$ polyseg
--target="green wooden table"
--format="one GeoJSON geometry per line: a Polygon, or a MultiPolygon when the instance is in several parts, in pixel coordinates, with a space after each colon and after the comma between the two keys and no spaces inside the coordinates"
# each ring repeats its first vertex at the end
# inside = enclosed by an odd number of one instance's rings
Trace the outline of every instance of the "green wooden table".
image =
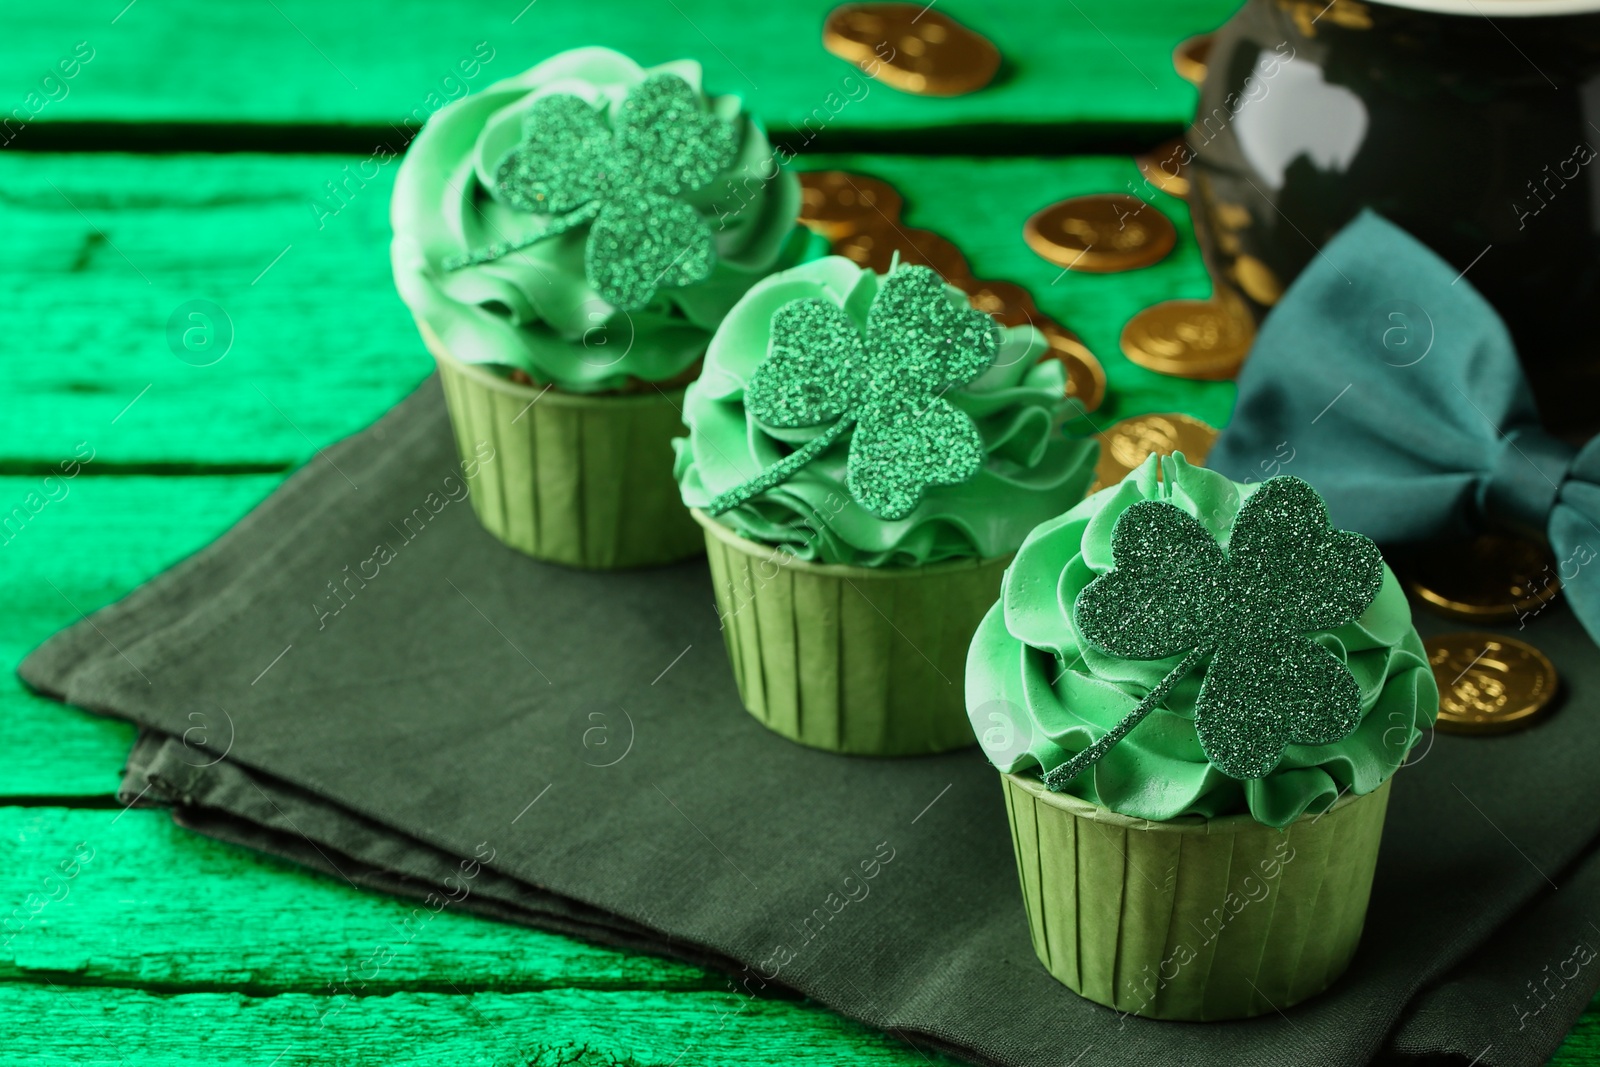
{"type": "MultiPolygon", "coordinates": [[[[1022,0],[950,0],[940,8],[991,35],[1009,59],[999,82],[979,95],[944,101],[907,97],[876,84],[836,111],[826,103],[856,72],[821,49],[819,27],[831,0],[754,4],[739,0],[475,0],[451,3],[288,0],[93,0],[8,11],[0,53],[0,230],[7,237],[0,330],[6,345],[0,433],[0,654],[10,666],[51,633],[116,598],[217,536],[323,445],[370,423],[429,374],[430,362],[389,281],[386,214],[393,164],[362,184],[345,176],[445,100],[519,71],[556,49],[591,43],[620,47],[647,63],[688,55],[704,60],[712,87],[741,92],[807,168],[842,167],[888,178],[907,195],[909,221],[953,238],[981,276],[1026,284],[1047,313],[1076,328],[1105,362],[1113,389],[1095,425],[1142,411],[1179,409],[1220,424],[1232,403],[1231,384],[1176,383],[1130,365],[1116,351],[1121,323],[1149,302],[1210,291],[1190,236],[1158,267],[1119,276],[1061,275],[1023,247],[1022,220],[1055,198],[1140,185],[1127,153],[1177,133],[1194,107],[1194,91],[1171,72],[1171,46],[1224,20],[1235,0],[1080,0],[1056,10],[1022,0]],[[222,306],[233,341],[224,359],[206,367],[177,358],[167,336],[174,309],[200,298],[222,306]]],[[[409,905],[175,828],[163,811],[125,808],[113,797],[133,729],[28,695],[8,670],[0,680],[0,1064],[640,1064],[783,1062],[908,1065],[938,1058],[804,1001],[735,997],[724,977],[676,963],[450,913],[438,915],[378,975],[357,972],[374,945],[392,945],[409,905]]],[[[1553,1063],[1600,1064],[1600,1013],[1590,1011],[1553,1063]]],[[[1183,204],[1155,197],[1184,230],[1183,204]]]]}

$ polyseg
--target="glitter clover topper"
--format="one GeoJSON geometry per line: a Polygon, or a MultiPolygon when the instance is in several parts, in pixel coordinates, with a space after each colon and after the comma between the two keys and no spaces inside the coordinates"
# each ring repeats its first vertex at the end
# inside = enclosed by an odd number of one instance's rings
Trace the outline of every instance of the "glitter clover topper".
{"type": "Polygon", "coordinates": [[[659,288],[687,286],[709,277],[716,257],[712,231],[697,209],[679,196],[701,190],[732,165],[739,147],[739,129],[728,121],[702,110],[696,92],[679,76],[659,72],[630,88],[609,126],[603,113],[582,98],[565,93],[538,99],[523,117],[523,139],[497,163],[495,192],[500,200],[518,209],[550,217],[549,225],[522,241],[497,243],[485,251],[446,262],[446,270],[490,262],[590,222],[584,264],[589,283],[608,302],[627,311],[645,306],[659,288]]]}
{"type": "Polygon", "coordinates": [[[943,397],[944,392],[970,382],[990,366],[999,348],[994,323],[985,315],[953,301],[939,275],[924,266],[900,266],[885,277],[868,313],[864,340],[853,319],[837,304],[814,298],[791,301],[774,313],[769,354],[751,376],[744,399],[747,411],[763,424],[786,429],[832,424],[820,434],[750,480],[714,498],[707,509],[718,515],[783,482],[854,426],[847,461],[847,487],[852,498],[878,517],[894,521],[910,514],[929,486],[967,482],[981,469],[987,453],[974,420],[943,397]]]}
{"type": "Polygon", "coordinates": [[[1044,777],[1048,787],[1058,791],[1104,755],[1170,693],[1173,687],[1208,655],[1212,658],[1194,707],[1195,730],[1208,761],[1237,780],[1265,778],[1278,764],[1287,744],[1326,745],[1347,736],[1360,722],[1359,688],[1345,663],[1304,635],[1354,622],[1375,598],[1383,580],[1382,558],[1367,537],[1330,528],[1325,504],[1307,482],[1282,475],[1266,481],[1240,508],[1226,551],[1197,520],[1166,500],[1135,503],[1117,519],[1111,541],[1114,569],[1096,578],[1078,595],[1073,614],[1085,641],[1103,652],[1126,659],[1155,660],[1183,654],[1182,660],[1107,734],[1044,777]]]}

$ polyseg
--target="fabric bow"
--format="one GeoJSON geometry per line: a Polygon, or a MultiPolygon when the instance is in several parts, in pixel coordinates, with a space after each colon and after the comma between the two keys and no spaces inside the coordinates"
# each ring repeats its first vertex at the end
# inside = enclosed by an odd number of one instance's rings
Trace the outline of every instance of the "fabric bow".
{"type": "Polygon", "coordinates": [[[1389,544],[1507,527],[1548,537],[1570,605],[1593,640],[1600,641],[1600,498],[1600,437],[1577,448],[1544,432],[1505,324],[1465,277],[1404,231],[1369,210],[1358,217],[1321,251],[1267,317],[1238,380],[1238,401],[1231,423],[1209,455],[1209,466],[1235,480],[1258,480],[1281,472],[1303,477],[1326,499],[1332,523],[1389,544]]]}

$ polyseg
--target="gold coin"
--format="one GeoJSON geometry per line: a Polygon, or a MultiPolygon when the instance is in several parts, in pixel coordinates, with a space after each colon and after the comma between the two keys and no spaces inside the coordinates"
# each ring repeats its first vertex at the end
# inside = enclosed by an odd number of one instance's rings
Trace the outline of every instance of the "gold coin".
{"type": "Polygon", "coordinates": [[[1238,256],[1232,267],[1233,278],[1243,292],[1258,304],[1269,307],[1275,305],[1283,295],[1283,285],[1275,273],[1261,260],[1247,254],[1238,256]]]}
{"type": "Polygon", "coordinates": [[[1107,386],[1106,374],[1100,362],[1075,334],[1046,319],[1037,324],[1049,342],[1051,351],[1045,358],[1056,358],[1064,364],[1067,374],[1067,396],[1078,401],[1082,406],[1084,413],[1093,413],[1103,402],[1107,386]]]}
{"type": "Polygon", "coordinates": [[[1009,282],[969,279],[953,282],[967,293],[970,302],[974,308],[992,317],[1003,326],[1012,327],[1039,324],[1044,318],[1037,308],[1031,295],[1024,287],[1009,282]]]}
{"type": "Polygon", "coordinates": [[[1202,34],[1184,40],[1174,50],[1172,57],[1173,65],[1179,76],[1197,86],[1204,81],[1213,41],[1213,34],[1202,34]]]}
{"type": "Polygon", "coordinates": [[[1096,467],[1096,477],[1090,491],[1117,483],[1146,460],[1150,454],[1168,455],[1180,451],[1190,463],[1202,465],[1219,432],[1197,419],[1178,413],[1157,413],[1130,417],[1096,435],[1101,447],[1096,467]]]}
{"type": "Polygon", "coordinates": [[[1182,138],[1165,143],[1134,158],[1136,164],[1148,183],[1164,193],[1180,198],[1188,196],[1190,189],[1190,182],[1184,171],[1183,161],[1193,156],[1190,150],[1182,138]]]}
{"type": "Polygon", "coordinates": [[[1242,254],[1242,243],[1239,234],[1252,225],[1252,218],[1248,209],[1240,204],[1212,200],[1207,203],[1216,225],[1211,233],[1219,251],[1228,256],[1238,256],[1242,254]]]}
{"type": "Polygon", "coordinates": [[[1549,658],[1532,645],[1517,639],[1488,633],[1453,633],[1427,639],[1424,644],[1441,695],[1436,727],[1440,732],[1478,735],[1502,733],[1526,727],[1538,721],[1550,706],[1559,686],[1558,674],[1549,658]]]}
{"type": "Polygon", "coordinates": [[[1252,225],[1252,217],[1248,208],[1240,204],[1222,201],[1218,201],[1210,205],[1219,225],[1223,228],[1230,231],[1240,231],[1252,225]]]}
{"type": "Polygon", "coordinates": [[[1139,311],[1125,326],[1120,337],[1122,350],[1132,362],[1160,373],[1201,380],[1227,380],[1235,376],[1254,340],[1255,328],[1251,317],[1238,298],[1225,290],[1211,300],[1172,300],[1139,311]]]}
{"type": "Polygon", "coordinates": [[[1024,237],[1031,250],[1059,267],[1090,273],[1107,273],[1141,268],[1158,262],[1172,250],[1176,241],[1176,229],[1166,215],[1141,198],[1124,194],[1104,194],[1069,198],[1035,213],[1024,226],[1024,237]]]}
{"type": "Polygon", "coordinates": [[[831,240],[837,240],[868,226],[898,223],[904,201],[895,189],[882,180],[840,171],[821,171],[799,173],[802,195],[802,205],[799,217],[800,222],[831,240]]]}
{"type": "Polygon", "coordinates": [[[930,6],[913,3],[842,4],[825,18],[822,43],[830,53],[858,66],[866,74],[901,92],[932,96],[958,96],[981,89],[991,81],[1000,67],[1000,53],[992,42],[930,6]]]}
{"type": "Polygon", "coordinates": [[[1470,539],[1431,543],[1399,557],[1409,588],[1433,612],[1448,618],[1480,622],[1513,622],[1535,615],[1559,594],[1560,583],[1554,561],[1544,547],[1530,540],[1499,534],[1484,534],[1470,539]]]}
{"type": "Polygon", "coordinates": [[[832,244],[834,252],[878,273],[888,273],[897,251],[900,263],[928,266],[953,285],[968,282],[972,274],[964,257],[956,246],[941,236],[926,230],[894,225],[873,225],[851,234],[832,244]]]}

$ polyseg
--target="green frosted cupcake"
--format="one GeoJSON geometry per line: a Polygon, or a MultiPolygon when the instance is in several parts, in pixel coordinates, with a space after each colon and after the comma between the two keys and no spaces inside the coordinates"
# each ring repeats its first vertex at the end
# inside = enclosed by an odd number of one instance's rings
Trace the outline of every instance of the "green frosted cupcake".
{"type": "Polygon", "coordinates": [[[1030,533],[1007,572],[1002,595],[978,627],[966,666],[966,698],[973,727],[1002,778],[1035,952],[1054,976],[1084,997],[1124,1012],[1165,1019],[1217,1020],[1281,1010],[1326,988],[1343,972],[1360,941],[1392,776],[1437,714],[1437,688],[1403,592],[1369,540],[1328,527],[1325,507],[1309,485],[1291,477],[1242,486],[1176,456],[1145,465],[1030,533]]]}
{"type": "Polygon", "coordinates": [[[725,314],[757,280],[804,259],[810,236],[796,225],[799,185],[737,97],[706,95],[698,63],[683,61],[646,69],[615,51],[589,47],[566,52],[438,111],[411,145],[398,172],[391,209],[395,282],[440,367],[462,458],[494,453],[472,481],[474,509],[492,534],[531,555],[573,565],[611,568],[663,563],[699,552],[700,534],[677,499],[669,442],[681,429],[682,387],[695,376],[710,338],[725,314]]]}
{"type": "Polygon", "coordinates": [[[795,741],[847,754],[902,755],[950,750],[974,742],[962,703],[961,670],[970,636],[996,595],[1007,560],[1035,524],[1080,500],[1093,474],[1095,444],[1062,436],[1059,423],[1078,408],[1066,398],[1066,373],[1036,330],[998,327],[925,267],[902,267],[882,276],[832,256],[774,275],[753,288],[726,317],[708,351],[704,371],[684,397],[689,436],[675,442],[681,497],[704,526],[724,635],[745,706],[763,723],[795,741]]]}

